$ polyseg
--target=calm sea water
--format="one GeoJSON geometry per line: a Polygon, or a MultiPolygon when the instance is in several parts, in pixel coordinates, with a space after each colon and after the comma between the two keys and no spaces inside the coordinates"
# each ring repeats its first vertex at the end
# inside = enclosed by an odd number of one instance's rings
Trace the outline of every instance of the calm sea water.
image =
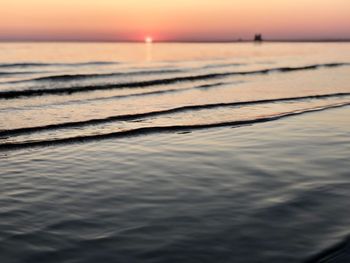
{"type": "Polygon", "coordinates": [[[0,181],[2,190],[0,194],[0,262],[292,262],[319,261],[327,256],[327,262],[349,262],[346,238],[350,224],[349,193],[350,122],[349,118],[350,92],[350,44],[343,43],[245,44],[134,44],[2,43],[0,47],[0,181]]]}

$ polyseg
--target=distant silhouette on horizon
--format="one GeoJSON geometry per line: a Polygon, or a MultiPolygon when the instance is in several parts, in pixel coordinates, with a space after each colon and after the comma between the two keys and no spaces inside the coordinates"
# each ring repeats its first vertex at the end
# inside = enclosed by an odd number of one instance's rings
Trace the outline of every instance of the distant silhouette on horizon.
{"type": "Polygon", "coordinates": [[[262,42],[263,40],[262,34],[255,34],[254,41],[257,42],[262,42]]]}

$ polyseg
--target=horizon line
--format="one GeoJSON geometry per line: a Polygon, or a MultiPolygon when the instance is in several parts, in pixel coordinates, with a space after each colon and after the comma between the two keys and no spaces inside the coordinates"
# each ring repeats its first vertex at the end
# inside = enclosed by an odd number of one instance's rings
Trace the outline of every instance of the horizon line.
{"type": "MultiPolygon", "coordinates": [[[[263,41],[254,41],[254,39],[237,39],[227,40],[223,39],[213,40],[160,40],[154,40],[153,44],[156,43],[289,43],[299,43],[336,42],[350,42],[350,38],[316,38],[312,39],[302,38],[294,39],[263,39],[263,41]]],[[[29,39],[0,39],[0,43],[24,43],[29,42],[48,43],[52,43],[56,42],[61,43],[146,43],[142,40],[124,40],[102,39],[33,39],[27,38],[29,39]]]]}

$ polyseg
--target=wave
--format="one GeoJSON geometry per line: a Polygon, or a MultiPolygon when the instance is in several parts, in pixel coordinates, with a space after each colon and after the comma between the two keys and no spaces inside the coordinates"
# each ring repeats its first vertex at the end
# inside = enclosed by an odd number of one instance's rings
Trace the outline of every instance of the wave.
{"type": "Polygon", "coordinates": [[[51,106],[67,105],[76,103],[79,104],[85,104],[91,102],[102,101],[107,100],[122,99],[135,97],[148,96],[159,95],[171,93],[178,93],[185,92],[191,90],[206,90],[220,86],[225,85],[231,84],[231,85],[244,83],[244,81],[237,81],[233,82],[220,82],[211,84],[207,84],[196,86],[185,88],[176,88],[172,89],[160,90],[144,92],[132,93],[124,95],[119,95],[103,97],[92,98],[81,100],[70,100],[62,102],[56,103],[40,104],[40,105],[20,107],[6,107],[6,111],[12,110],[16,110],[16,111],[20,110],[35,109],[40,109],[44,107],[51,106]]]}
{"type": "MultiPolygon", "coordinates": [[[[84,100],[84,102],[90,101],[94,101],[112,99],[118,99],[134,97],[146,96],[157,95],[172,93],[176,93],[185,92],[191,90],[195,90],[197,89],[202,90],[206,90],[217,87],[222,85],[243,83],[243,81],[239,81],[235,82],[221,82],[210,84],[206,84],[192,87],[184,88],[179,88],[163,90],[151,91],[147,92],[135,93],[124,95],[119,95],[108,97],[95,98],[84,100]]],[[[78,102],[77,100],[73,102],[78,102]]]]}
{"type": "Polygon", "coordinates": [[[106,78],[110,77],[123,76],[145,75],[152,74],[163,74],[180,73],[184,71],[182,70],[177,69],[172,70],[167,70],[139,71],[129,72],[117,73],[95,74],[73,74],[57,75],[42,77],[35,78],[17,81],[5,82],[8,83],[19,83],[36,81],[40,82],[41,81],[62,81],[60,82],[71,81],[89,79],[106,78]]]}
{"type": "Polygon", "coordinates": [[[348,261],[350,257],[350,236],[347,236],[346,238],[339,243],[329,248],[322,251],[318,254],[312,257],[305,261],[305,263],[319,263],[324,262],[322,263],[341,262],[348,262],[348,261]]]}
{"type": "Polygon", "coordinates": [[[23,134],[27,134],[52,130],[71,128],[75,128],[95,125],[118,121],[127,121],[144,118],[155,117],[164,115],[184,112],[189,111],[201,110],[206,109],[212,109],[224,107],[229,107],[251,105],[264,104],[280,102],[293,101],[297,101],[309,99],[322,99],[334,97],[350,96],[350,93],[333,93],[335,94],[314,95],[298,97],[281,98],[275,99],[270,99],[250,101],[223,103],[192,105],[185,106],[163,110],[148,112],[141,113],[112,116],[106,118],[96,119],[92,119],[84,121],[70,122],[41,126],[21,128],[8,130],[0,130],[0,137],[14,136],[23,134]]]}
{"type": "Polygon", "coordinates": [[[4,63],[0,64],[0,68],[20,68],[35,67],[39,67],[58,66],[80,66],[99,65],[109,65],[118,64],[118,62],[97,61],[96,61],[93,61],[89,62],[69,63],[39,63],[35,62],[15,63],[4,63]]]}
{"type": "Polygon", "coordinates": [[[202,66],[203,67],[198,67],[198,69],[203,69],[220,68],[226,67],[241,66],[245,65],[247,64],[239,63],[222,63],[220,64],[214,64],[202,66]]]}
{"type": "Polygon", "coordinates": [[[279,120],[285,118],[308,113],[322,111],[342,107],[350,105],[350,103],[335,104],[324,107],[311,108],[307,109],[289,112],[272,116],[263,117],[249,120],[222,122],[209,124],[187,125],[162,126],[144,127],[123,131],[104,134],[83,136],[72,137],[60,139],[47,140],[27,142],[17,143],[8,143],[0,144],[0,151],[16,150],[28,148],[64,145],[74,143],[80,143],[101,140],[116,138],[123,138],[158,133],[163,133],[180,132],[206,129],[224,127],[238,127],[263,123],[279,120]]]}
{"type": "Polygon", "coordinates": [[[144,81],[137,82],[123,83],[100,85],[96,85],[68,87],[59,88],[51,89],[32,89],[28,90],[6,91],[0,92],[0,99],[13,99],[21,97],[30,97],[46,95],[51,95],[70,94],[84,92],[88,92],[102,90],[106,90],[126,88],[138,88],[161,85],[165,85],[172,84],[180,82],[187,82],[205,80],[237,75],[245,75],[266,74],[274,72],[281,72],[285,73],[294,71],[311,70],[323,67],[325,68],[345,66],[349,66],[350,63],[330,63],[328,64],[318,64],[306,66],[298,67],[283,67],[250,71],[240,72],[236,72],[214,73],[190,76],[178,77],[163,79],[159,79],[144,81]]]}
{"type": "MultiPolygon", "coordinates": [[[[23,71],[19,72],[0,72],[0,76],[5,76],[20,75],[35,74],[41,73],[45,73],[46,72],[32,71],[23,71]]],[[[10,83],[8,82],[7,82],[5,83],[10,83]]]]}

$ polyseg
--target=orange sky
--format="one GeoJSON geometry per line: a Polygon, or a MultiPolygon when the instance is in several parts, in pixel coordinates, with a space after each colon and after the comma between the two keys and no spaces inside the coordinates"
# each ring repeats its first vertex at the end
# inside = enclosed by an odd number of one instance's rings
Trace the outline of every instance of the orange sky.
{"type": "Polygon", "coordinates": [[[272,39],[289,39],[310,38],[314,39],[327,38],[350,38],[350,0],[176,0],[172,1],[164,0],[1,0],[0,15],[0,39],[16,40],[143,40],[146,35],[151,35],[156,40],[213,40],[232,40],[240,38],[251,38],[254,33],[259,32],[272,39]]]}

